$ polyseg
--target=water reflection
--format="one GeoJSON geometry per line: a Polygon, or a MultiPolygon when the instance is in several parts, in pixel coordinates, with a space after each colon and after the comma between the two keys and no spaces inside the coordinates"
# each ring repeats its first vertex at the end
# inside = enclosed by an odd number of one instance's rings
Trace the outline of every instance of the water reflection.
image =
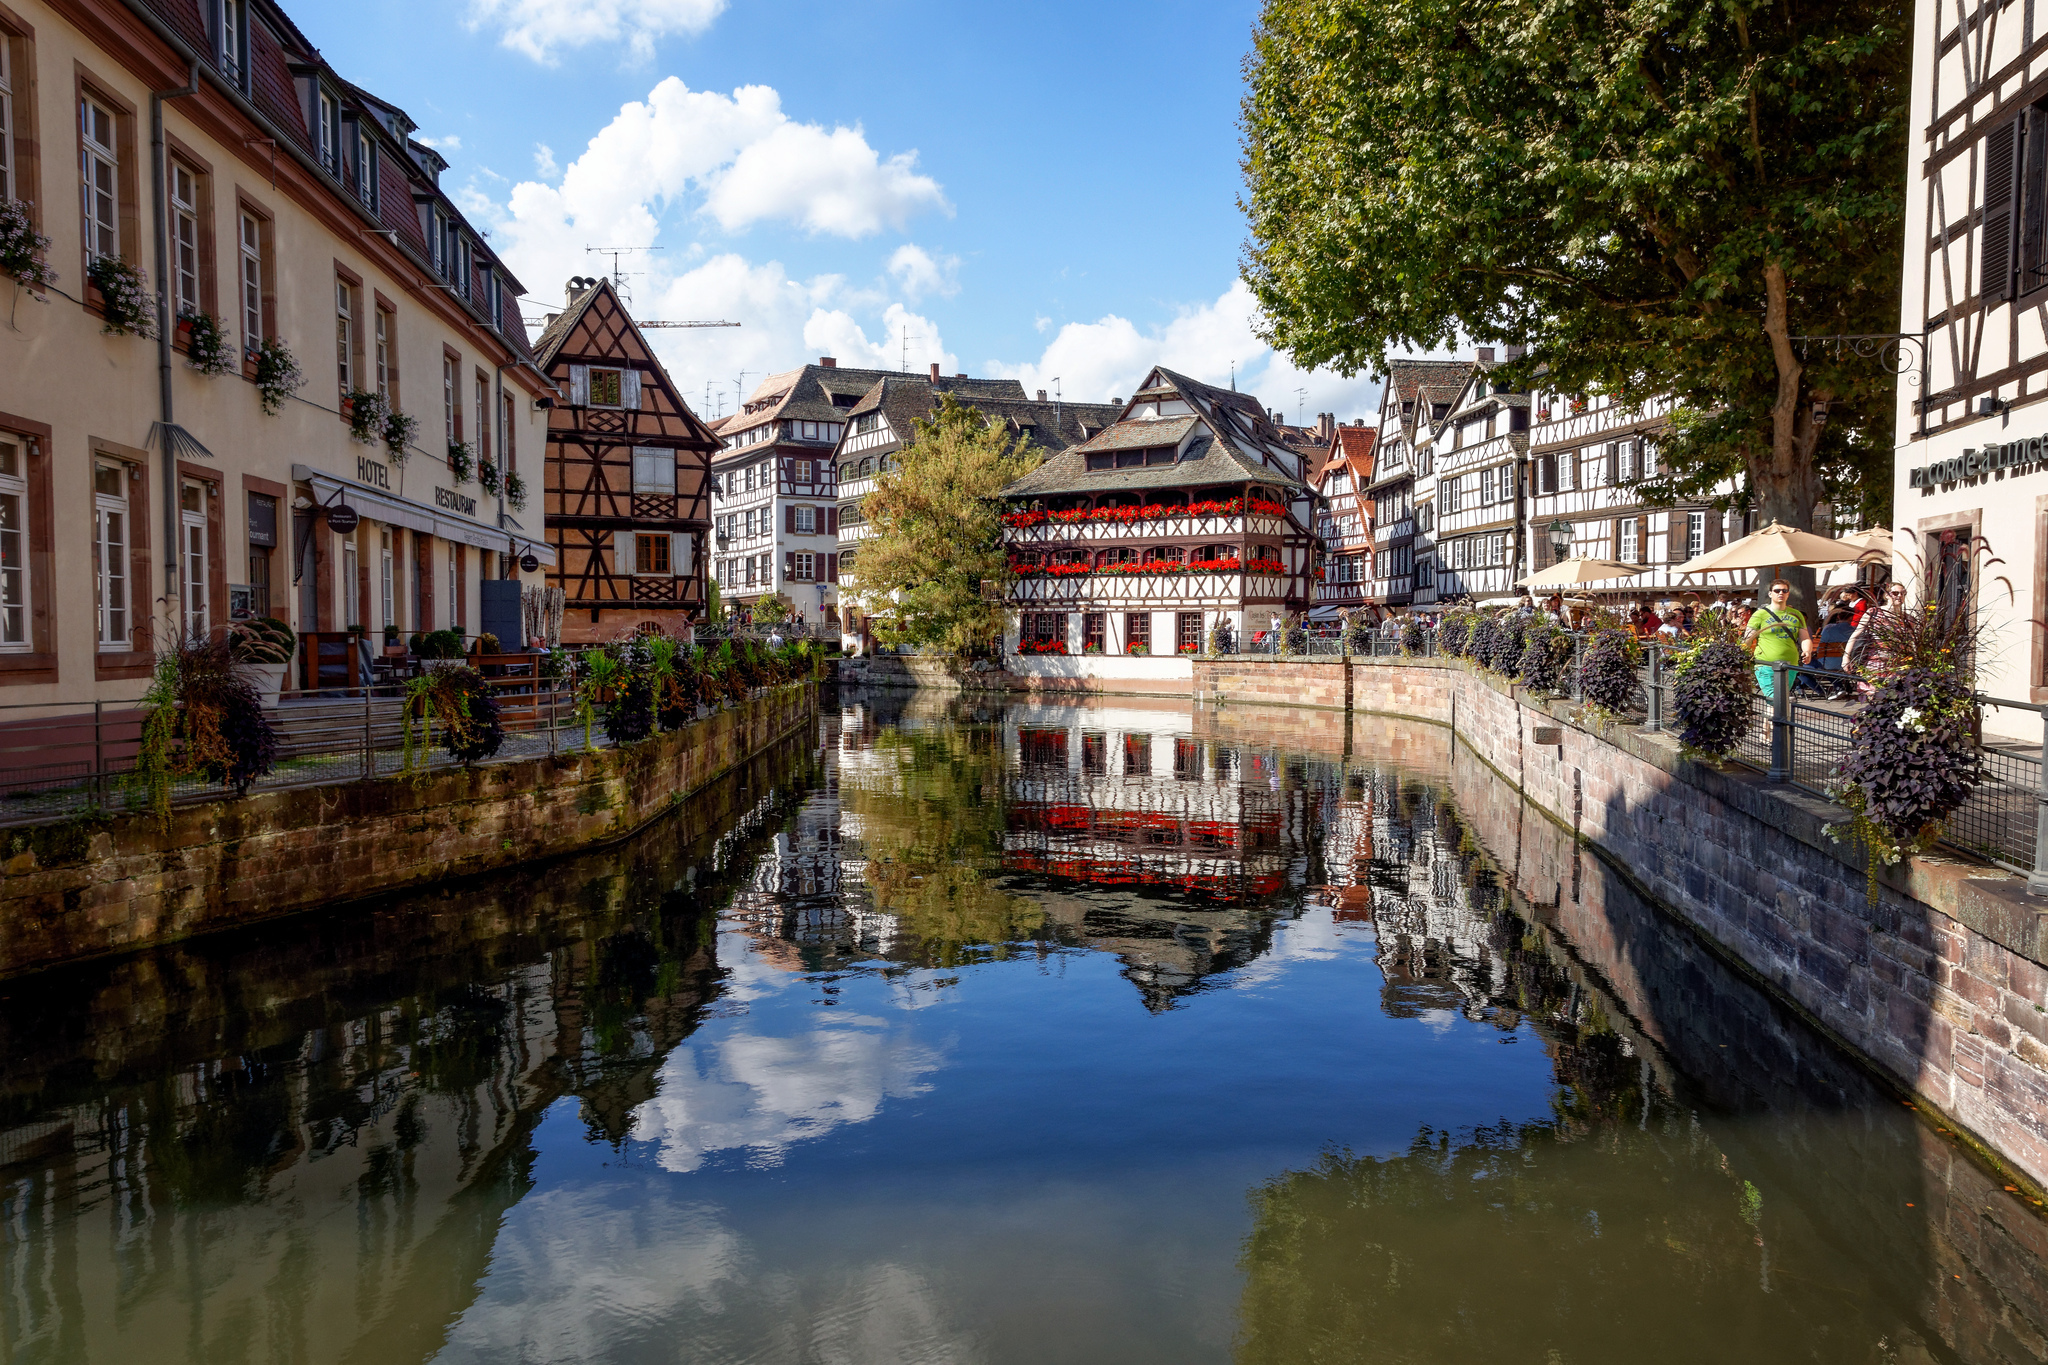
{"type": "Polygon", "coordinates": [[[1360,726],[1317,713],[993,706],[851,695],[806,738],[627,847],[427,898],[314,918],[0,987],[0,1359],[27,1361],[832,1361],[2041,1359],[2044,1225],[1829,1048],[1735,977],[1428,727],[1360,726]]]}

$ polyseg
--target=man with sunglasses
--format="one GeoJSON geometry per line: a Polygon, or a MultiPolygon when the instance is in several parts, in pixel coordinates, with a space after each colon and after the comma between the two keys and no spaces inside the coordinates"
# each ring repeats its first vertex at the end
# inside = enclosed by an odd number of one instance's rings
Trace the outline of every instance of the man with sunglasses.
{"type": "Polygon", "coordinates": [[[1803,614],[1790,605],[1791,585],[1781,580],[1770,585],[1767,603],[1752,614],[1743,636],[1744,646],[1752,651],[1760,691],[1767,697],[1773,696],[1773,664],[1806,664],[1811,658],[1813,641],[1803,614]]]}

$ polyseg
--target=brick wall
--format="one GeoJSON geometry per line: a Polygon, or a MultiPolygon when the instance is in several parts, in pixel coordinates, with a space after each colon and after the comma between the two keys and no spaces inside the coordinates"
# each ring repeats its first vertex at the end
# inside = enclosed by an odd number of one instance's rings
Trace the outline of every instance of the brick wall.
{"type": "Polygon", "coordinates": [[[431,772],[416,782],[403,778],[284,790],[175,809],[168,833],[150,816],[129,816],[11,833],[0,879],[0,975],[149,945],[307,908],[495,870],[620,839],[814,719],[816,684],[802,683],[766,691],[742,704],[627,748],[431,772]]]}
{"type": "MultiPolygon", "coordinates": [[[[1681,757],[1673,739],[1624,725],[1599,729],[1564,702],[1536,702],[1455,662],[1352,665],[1353,708],[1451,723],[1470,750],[1569,831],[1604,853],[1612,867],[1817,1025],[2004,1158],[2036,1185],[2048,1185],[2048,976],[2042,965],[2048,910],[2012,875],[1935,856],[1882,871],[1878,902],[1869,904],[1862,858],[1821,831],[1840,812],[1824,801],[1769,783],[1747,769],[1709,767],[1681,757]],[[1532,730],[1555,727],[1560,743],[1537,745],[1532,730]]],[[[1570,868],[1537,863],[1516,870],[1532,900],[1553,899],[1570,868]]],[[[1598,943],[1596,921],[1573,930],[1598,943]]]]}

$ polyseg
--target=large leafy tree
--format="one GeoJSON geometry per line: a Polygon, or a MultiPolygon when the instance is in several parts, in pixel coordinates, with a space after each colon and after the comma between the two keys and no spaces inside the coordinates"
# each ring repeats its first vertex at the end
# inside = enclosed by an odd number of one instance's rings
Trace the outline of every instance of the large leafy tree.
{"type": "Polygon", "coordinates": [[[1014,437],[1006,425],[987,422],[978,410],[943,394],[933,414],[917,423],[912,437],[863,502],[863,513],[876,534],[858,547],[854,589],[874,617],[878,636],[891,643],[909,643],[957,657],[985,655],[1003,627],[1002,593],[982,588],[1006,589],[1012,578],[1001,542],[998,497],[1002,489],[1038,465],[1041,457],[1024,439],[1014,437]]]}
{"type": "Polygon", "coordinates": [[[1673,395],[1688,412],[1662,450],[1673,470],[1657,492],[1698,495],[1734,473],[1766,518],[1806,528],[1821,497],[1888,516],[1893,372],[1882,362],[1794,338],[1897,330],[1911,9],[1899,0],[1268,0],[1247,65],[1242,127],[1251,240],[1242,266],[1278,344],[1299,364],[1382,371],[1390,351],[1447,346],[1459,336],[1527,341],[1531,354],[1506,377],[1556,390],[1673,395]]]}

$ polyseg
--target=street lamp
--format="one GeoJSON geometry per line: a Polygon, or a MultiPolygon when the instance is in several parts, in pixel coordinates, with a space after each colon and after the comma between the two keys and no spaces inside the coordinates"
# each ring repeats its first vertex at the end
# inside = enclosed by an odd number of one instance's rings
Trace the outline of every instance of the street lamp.
{"type": "Polygon", "coordinates": [[[1553,552],[1554,562],[1560,562],[1569,557],[1573,542],[1573,527],[1567,522],[1559,518],[1547,528],[1548,539],[1553,552]]]}

